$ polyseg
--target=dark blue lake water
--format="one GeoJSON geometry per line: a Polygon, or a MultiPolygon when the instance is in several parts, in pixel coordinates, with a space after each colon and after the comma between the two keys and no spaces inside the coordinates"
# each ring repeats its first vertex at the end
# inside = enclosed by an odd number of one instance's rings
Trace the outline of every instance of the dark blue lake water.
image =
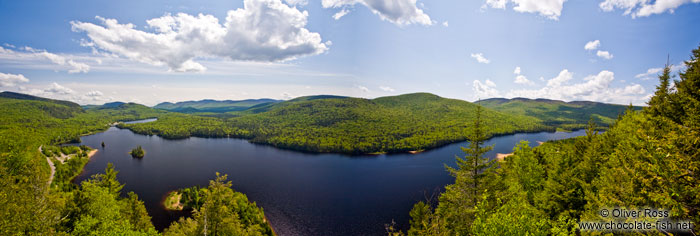
{"type": "MultiPolygon", "coordinates": [[[[112,127],[105,132],[83,137],[81,144],[100,149],[86,166],[83,173],[74,181],[79,182],[94,174],[103,172],[108,163],[112,163],[119,172],[118,180],[125,185],[123,192],[133,191],[144,201],[156,227],[161,230],[183,214],[164,210],[161,202],[168,191],[195,185],[206,186],[209,180],[214,178],[216,172],[227,174],[235,190],[246,194],[249,199],[263,208],[275,231],[280,235],[384,235],[384,225],[394,220],[401,228],[406,228],[409,220],[408,213],[414,204],[454,181],[445,170],[444,164],[454,165],[456,155],[462,155],[460,147],[468,144],[457,143],[421,153],[362,156],[350,156],[338,154],[311,154],[278,149],[273,147],[249,143],[245,140],[220,138],[215,139],[193,138],[178,140],[168,140],[155,136],[138,135],[128,130],[112,127]],[[147,151],[144,159],[134,159],[127,153],[139,144],[147,151]],[[101,142],[105,143],[105,148],[100,147],[101,142]]],[[[585,135],[584,129],[574,132],[558,132],[524,133],[497,137],[486,141],[488,145],[495,144],[494,150],[486,155],[493,157],[498,153],[509,153],[520,140],[528,140],[531,146],[538,146],[537,141],[547,141],[585,135]]]]}

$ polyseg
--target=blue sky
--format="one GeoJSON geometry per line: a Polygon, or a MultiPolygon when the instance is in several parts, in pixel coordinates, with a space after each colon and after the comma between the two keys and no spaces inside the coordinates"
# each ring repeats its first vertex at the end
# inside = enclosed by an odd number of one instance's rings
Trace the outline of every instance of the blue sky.
{"type": "Polygon", "coordinates": [[[397,0],[322,0],[134,1],[2,1],[0,8],[0,89],[75,101],[82,104],[99,104],[112,101],[129,101],[152,105],[160,102],[205,99],[287,98],[318,94],[334,94],[369,98],[415,92],[430,92],[441,96],[471,101],[492,97],[524,97],[598,101],[623,104],[644,104],[657,83],[656,76],[669,55],[675,71],[682,70],[682,61],[688,59],[691,50],[700,46],[700,0],[597,0],[593,1],[567,0],[538,1],[534,0],[435,1],[397,0]]]}

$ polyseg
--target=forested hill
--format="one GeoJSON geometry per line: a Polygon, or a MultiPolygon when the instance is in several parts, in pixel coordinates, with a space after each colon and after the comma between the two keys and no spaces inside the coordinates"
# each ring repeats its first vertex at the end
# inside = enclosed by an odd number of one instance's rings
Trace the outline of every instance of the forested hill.
{"type": "Polygon", "coordinates": [[[235,100],[221,100],[223,101],[206,99],[205,100],[193,101],[186,101],[174,103],[166,102],[158,104],[153,108],[171,111],[188,113],[199,112],[224,112],[244,110],[257,105],[266,104],[272,104],[280,102],[280,100],[268,99],[250,99],[233,101],[235,100]]]}
{"type": "MultiPolygon", "coordinates": [[[[160,135],[167,138],[182,138],[191,136],[212,137],[239,137],[249,139],[253,142],[268,144],[283,148],[314,152],[364,153],[387,152],[400,152],[427,149],[463,140],[477,105],[462,100],[448,99],[425,93],[417,93],[397,96],[370,99],[330,96],[303,97],[272,105],[250,108],[255,111],[233,112],[239,116],[226,118],[203,117],[176,113],[161,117],[155,122],[121,125],[138,133],[160,135]]],[[[532,118],[520,115],[513,115],[486,109],[484,111],[485,123],[489,128],[488,135],[493,135],[517,132],[529,132],[555,129],[544,125],[532,118]]]]}
{"type": "Polygon", "coordinates": [[[39,97],[25,94],[12,92],[8,91],[2,91],[4,92],[0,92],[0,98],[8,98],[13,99],[26,100],[43,101],[66,106],[71,109],[81,108],[78,104],[68,101],[57,100],[39,97]]]}
{"type": "MultiPolygon", "coordinates": [[[[612,124],[618,116],[624,112],[629,106],[586,101],[578,101],[566,102],[558,100],[542,99],[514,98],[512,99],[500,98],[492,98],[479,101],[479,105],[509,114],[525,115],[536,119],[547,125],[567,129],[572,129],[583,128],[591,117],[598,125],[608,126],[612,124]]],[[[634,110],[640,110],[643,108],[635,105],[634,110]]]]}
{"type": "MultiPolygon", "coordinates": [[[[256,143],[268,144],[282,148],[313,152],[364,153],[402,152],[428,149],[451,143],[465,140],[476,105],[466,101],[444,98],[428,93],[414,93],[402,95],[369,99],[323,95],[303,97],[272,104],[261,104],[242,111],[233,111],[214,117],[198,116],[189,114],[173,113],[160,117],[158,121],[140,124],[121,125],[137,133],[159,135],[166,138],[184,138],[192,136],[205,137],[236,137],[248,139],[256,143]]],[[[545,112],[526,113],[514,111],[484,108],[483,116],[488,136],[518,132],[553,131],[558,128],[569,129],[584,127],[591,117],[602,125],[608,125],[621,113],[625,110],[626,106],[594,103],[584,105],[576,103],[548,107],[552,113],[560,113],[562,117],[545,112]]]]}

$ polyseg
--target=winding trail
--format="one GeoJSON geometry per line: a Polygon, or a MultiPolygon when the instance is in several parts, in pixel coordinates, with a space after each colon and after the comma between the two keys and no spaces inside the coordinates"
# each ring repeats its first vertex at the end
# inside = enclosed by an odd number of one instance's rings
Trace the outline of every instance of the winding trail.
{"type": "MultiPolygon", "coordinates": [[[[46,157],[46,159],[50,167],[50,176],[48,180],[47,185],[50,187],[54,177],[55,173],[55,166],[52,161],[51,161],[49,157],[46,157]]],[[[38,150],[43,156],[42,146],[41,144],[38,150]]]]}

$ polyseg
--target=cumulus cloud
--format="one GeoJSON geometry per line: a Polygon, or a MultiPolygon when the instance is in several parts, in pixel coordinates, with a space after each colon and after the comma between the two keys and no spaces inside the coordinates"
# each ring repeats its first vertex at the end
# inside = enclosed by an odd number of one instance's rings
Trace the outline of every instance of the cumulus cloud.
{"type": "Polygon", "coordinates": [[[624,11],[623,15],[631,15],[632,18],[641,17],[646,17],[655,14],[661,14],[667,12],[673,13],[675,9],[685,4],[692,3],[700,3],[700,0],[658,0],[654,1],[646,0],[605,0],[598,5],[603,10],[608,12],[617,9],[625,10],[624,11]]]}
{"type": "Polygon", "coordinates": [[[449,25],[448,21],[445,21],[441,24],[445,27],[448,27],[449,25]]]}
{"type": "Polygon", "coordinates": [[[494,82],[488,79],[486,79],[482,84],[482,82],[478,80],[474,80],[472,84],[472,88],[477,99],[482,99],[496,97],[500,97],[500,93],[498,91],[494,82]]]}
{"type": "Polygon", "coordinates": [[[55,82],[54,82],[47,88],[42,91],[46,94],[53,95],[68,95],[76,93],[71,89],[63,86],[62,86],[55,82]]]}
{"type": "Polygon", "coordinates": [[[490,63],[490,60],[489,60],[483,56],[483,53],[472,53],[471,56],[473,58],[476,60],[477,60],[477,62],[486,64],[490,63]]]}
{"type": "Polygon", "coordinates": [[[632,84],[619,88],[614,88],[610,86],[614,80],[614,73],[610,71],[604,70],[595,75],[590,75],[584,78],[582,83],[570,83],[573,78],[573,73],[565,69],[555,77],[547,81],[547,85],[539,89],[530,89],[510,90],[505,97],[547,98],[567,101],[578,100],[587,100],[591,101],[625,103],[633,102],[637,104],[643,103],[646,91],[640,84],[632,84]]]}
{"type": "Polygon", "coordinates": [[[590,41],[585,44],[584,49],[588,51],[590,51],[598,49],[600,46],[600,41],[598,40],[593,40],[595,41],[590,41]]]}
{"type": "Polygon", "coordinates": [[[499,9],[505,9],[507,4],[510,3],[513,5],[513,10],[519,12],[532,13],[536,13],[544,17],[554,20],[558,20],[561,15],[563,5],[566,0],[486,0],[486,1],[482,8],[485,8],[489,7],[499,9]]]}
{"type": "Polygon", "coordinates": [[[28,80],[24,75],[20,74],[14,74],[4,73],[0,72],[0,87],[12,87],[17,85],[17,84],[29,82],[29,78],[28,80]]]}
{"type": "Polygon", "coordinates": [[[389,92],[393,92],[396,90],[392,88],[387,86],[381,86],[379,87],[382,91],[389,92]]]}
{"type": "Polygon", "coordinates": [[[519,66],[515,68],[513,73],[517,75],[515,78],[514,82],[517,84],[521,84],[534,85],[534,82],[531,81],[526,78],[527,77],[521,74],[521,69],[519,66]]]}
{"type": "Polygon", "coordinates": [[[518,84],[534,85],[534,82],[533,82],[529,80],[523,75],[517,75],[514,82],[518,84]]]}
{"type": "Polygon", "coordinates": [[[244,0],[244,8],[228,11],[225,21],[222,25],[217,18],[212,15],[167,14],[161,17],[147,20],[147,27],[155,32],[140,31],[131,23],[121,24],[115,19],[107,19],[97,16],[98,24],[76,21],[71,22],[72,30],[76,32],[84,32],[89,39],[84,45],[144,63],[155,65],[165,65],[174,71],[202,71],[206,68],[194,60],[200,58],[226,58],[236,61],[275,62],[295,59],[302,56],[316,55],[327,51],[330,41],[323,43],[319,33],[312,32],[305,28],[307,23],[308,13],[289,6],[278,0],[244,0]]]}
{"type": "Polygon", "coordinates": [[[49,61],[54,64],[61,66],[62,69],[66,69],[70,73],[86,73],[90,70],[90,66],[84,63],[77,62],[65,56],[52,53],[45,50],[35,49],[31,47],[26,46],[17,50],[17,51],[0,47],[0,57],[4,58],[8,57],[16,59],[21,59],[40,60],[49,61]]]}
{"type": "MultiPolygon", "coordinates": [[[[322,0],[322,4],[323,8],[343,8],[342,12],[346,11],[345,7],[351,7],[357,4],[361,4],[368,8],[382,19],[400,26],[411,25],[409,24],[431,25],[434,23],[426,13],[416,5],[416,0],[322,0]]],[[[345,14],[341,14],[338,18],[342,17],[345,14]]],[[[334,19],[337,14],[341,12],[334,14],[334,19]]]]}
{"type": "Polygon", "coordinates": [[[613,56],[610,52],[606,51],[598,50],[596,53],[597,56],[602,58],[608,60],[613,58],[613,56]]]}

